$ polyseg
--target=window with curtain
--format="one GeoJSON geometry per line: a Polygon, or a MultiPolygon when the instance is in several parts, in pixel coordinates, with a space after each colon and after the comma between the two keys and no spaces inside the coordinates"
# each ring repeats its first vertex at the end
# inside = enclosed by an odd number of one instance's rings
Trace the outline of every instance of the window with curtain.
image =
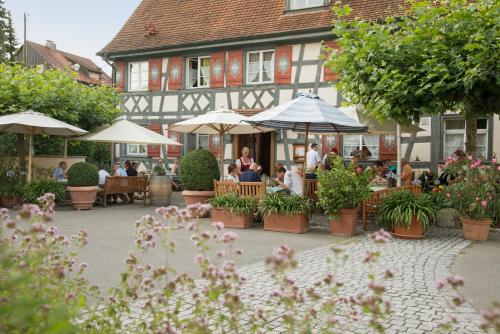
{"type": "Polygon", "coordinates": [[[129,91],[144,91],[148,90],[148,66],[149,66],[148,62],[134,62],[129,64],[129,91]]]}
{"type": "Polygon", "coordinates": [[[379,135],[343,135],[343,157],[353,157],[356,153],[360,152],[365,155],[367,159],[378,159],[379,155],[379,135]]]}
{"type": "Polygon", "coordinates": [[[327,3],[326,2],[325,0],[289,0],[289,9],[292,10],[297,10],[301,9],[317,7],[323,6],[327,3]]]}
{"type": "Polygon", "coordinates": [[[147,145],[139,144],[127,144],[127,155],[132,156],[146,156],[147,154],[147,145]]]}
{"type": "Polygon", "coordinates": [[[274,50],[266,50],[264,51],[253,51],[247,53],[246,80],[248,84],[252,84],[267,83],[274,81],[274,50]]]}
{"type": "MultiPolygon", "coordinates": [[[[449,118],[444,121],[443,155],[444,160],[448,157],[453,157],[455,150],[460,149],[465,151],[465,140],[466,126],[465,119],[461,118],[449,118]]],[[[487,159],[488,151],[488,119],[477,119],[477,155],[483,159],[487,159]]]]}
{"type": "Polygon", "coordinates": [[[210,82],[210,57],[194,57],[188,58],[187,65],[188,63],[187,74],[188,79],[187,84],[188,88],[197,88],[208,87],[210,82]]]}

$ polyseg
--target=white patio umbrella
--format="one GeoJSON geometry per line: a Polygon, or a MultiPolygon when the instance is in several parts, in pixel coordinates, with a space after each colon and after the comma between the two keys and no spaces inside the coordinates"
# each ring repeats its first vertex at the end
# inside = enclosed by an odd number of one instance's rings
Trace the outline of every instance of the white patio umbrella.
{"type": "MultiPolygon", "coordinates": [[[[248,122],[253,124],[277,129],[290,130],[298,132],[305,132],[305,150],[307,153],[308,143],[308,136],[310,132],[317,133],[360,133],[368,131],[368,127],[347,115],[338,108],[331,105],[315,95],[309,94],[300,94],[297,98],[267,110],[248,118],[248,122]]],[[[304,172],[306,169],[306,156],[304,156],[304,172]]]]}
{"type": "Polygon", "coordinates": [[[193,133],[215,135],[220,135],[219,152],[221,175],[223,178],[224,172],[224,136],[227,134],[245,134],[258,133],[272,131],[272,129],[270,129],[254,125],[247,123],[248,117],[239,114],[231,110],[222,108],[212,111],[210,111],[205,114],[189,119],[174,124],[168,127],[175,131],[187,133],[193,133]]]}
{"type": "Polygon", "coordinates": [[[347,107],[340,107],[339,109],[356,120],[362,122],[368,126],[367,134],[396,134],[397,156],[397,186],[401,186],[401,181],[400,177],[401,173],[401,133],[416,133],[425,130],[416,125],[411,125],[407,126],[398,124],[395,120],[386,120],[382,122],[365,112],[361,106],[349,106],[347,107]]]}
{"type": "Polygon", "coordinates": [[[28,172],[27,180],[31,182],[32,172],[33,134],[43,134],[61,136],[67,137],[85,134],[87,131],[58,120],[46,115],[30,110],[27,111],[0,117],[0,131],[5,132],[29,134],[28,172]]]}

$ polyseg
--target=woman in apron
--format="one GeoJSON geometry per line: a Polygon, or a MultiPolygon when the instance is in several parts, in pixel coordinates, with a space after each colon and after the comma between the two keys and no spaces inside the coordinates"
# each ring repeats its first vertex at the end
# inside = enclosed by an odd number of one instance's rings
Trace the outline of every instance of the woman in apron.
{"type": "Polygon", "coordinates": [[[248,170],[250,166],[254,161],[250,156],[250,152],[249,148],[245,146],[245,147],[242,148],[241,152],[242,154],[240,158],[235,161],[236,165],[238,165],[239,168],[241,173],[242,173],[248,170]]]}

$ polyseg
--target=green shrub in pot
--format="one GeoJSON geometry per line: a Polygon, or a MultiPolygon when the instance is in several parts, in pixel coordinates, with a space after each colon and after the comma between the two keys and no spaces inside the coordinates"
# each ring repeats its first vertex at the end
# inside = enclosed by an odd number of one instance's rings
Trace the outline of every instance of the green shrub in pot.
{"type": "Polygon", "coordinates": [[[183,187],[185,190],[200,191],[211,191],[214,187],[214,180],[220,180],[220,174],[219,167],[215,157],[212,153],[206,150],[198,149],[191,151],[184,156],[180,163],[180,172],[179,176],[183,187]]]}
{"type": "Polygon", "coordinates": [[[254,209],[256,205],[256,200],[252,197],[243,197],[233,193],[217,196],[208,200],[212,207],[218,209],[225,209],[229,210],[233,213],[240,215],[245,215],[252,214],[254,209]]]}
{"type": "Polygon", "coordinates": [[[55,203],[60,204],[65,197],[66,193],[65,185],[57,180],[51,179],[40,179],[29,182],[25,185],[23,191],[23,198],[25,202],[30,203],[38,203],[38,198],[42,196],[47,193],[53,193],[55,196],[55,203]]]}
{"type": "Polygon", "coordinates": [[[68,185],[74,187],[97,186],[99,179],[97,167],[93,164],[85,162],[80,162],[75,164],[70,167],[67,173],[68,179],[68,185]]]}
{"type": "Polygon", "coordinates": [[[391,230],[398,226],[408,230],[412,224],[414,215],[422,225],[424,232],[433,224],[438,210],[431,196],[427,194],[414,194],[408,191],[398,191],[391,194],[384,199],[378,209],[378,223],[391,230]]]}
{"type": "Polygon", "coordinates": [[[311,212],[313,207],[310,200],[308,198],[296,195],[289,195],[281,193],[274,193],[266,196],[260,201],[258,211],[264,215],[268,214],[289,215],[293,216],[295,215],[302,214],[307,215],[311,212]]]}

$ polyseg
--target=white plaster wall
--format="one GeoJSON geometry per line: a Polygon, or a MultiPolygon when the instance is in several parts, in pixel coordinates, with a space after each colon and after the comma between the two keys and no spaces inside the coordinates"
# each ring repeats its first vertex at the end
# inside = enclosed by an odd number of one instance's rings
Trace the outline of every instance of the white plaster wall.
{"type": "Polygon", "coordinates": [[[161,96],[153,96],[152,99],[152,112],[159,112],[161,99],[161,96]]]}
{"type": "Polygon", "coordinates": [[[294,46],[293,44],[292,55],[292,61],[296,61],[299,60],[300,48],[300,44],[295,44],[294,46]]]}
{"type": "Polygon", "coordinates": [[[296,73],[297,69],[297,66],[293,65],[291,69],[291,79],[292,83],[295,82],[296,73]]]}
{"type": "Polygon", "coordinates": [[[430,117],[422,117],[418,126],[424,130],[417,133],[417,136],[430,136],[431,134],[431,128],[432,118],[430,117]]]}
{"type": "Polygon", "coordinates": [[[319,42],[315,43],[309,43],[305,44],[304,55],[304,60],[318,60],[320,54],[321,48],[321,44],[322,43],[319,42]]]}
{"type": "Polygon", "coordinates": [[[227,94],[225,93],[216,93],[215,102],[215,108],[218,109],[222,107],[223,108],[228,108],[227,94]]]}
{"type": "Polygon", "coordinates": [[[318,93],[319,97],[326,101],[328,103],[335,106],[337,105],[337,90],[333,87],[322,87],[318,89],[318,93]]]}
{"type": "Polygon", "coordinates": [[[289,89],[285,89],[287,90],[280,90],[280,94],[279,99],[280,103],[282,103],[290,101],[292,98],[293,90],[289,89]]]}
{"type": "MultiPolygon", "coordinates": [[[[415,143],[410,157],[410,161],[416,161],[417,156],[419,160],[419,161],[426,162],[430,162],[431,158],[430,153],[431,155],[431,148],[430,143],[415,143]]],[[[402,154],[404,157],[405,151],[406,153],[407,144],[402,144],[402,154]]]]}
{"type": "Polygon", "coordinates": [[[163,110],[161,111],[166,112],[177,112],[178,106],[178,96],[176,95],[166,95],[164,99],[163,110]]]}
{"type": "Polygon", "coordinates": [[[279,160],[285,160],[285,153],[284,144],[280,143],[277,144],[276,153],[276,159],[279,160]]]}
{"type": "Polygon", "coordinates": [[[233,109],[237,109],[238,107],[238,101],[239,93],[237,92],[231,92],[230,94],[232,106],[233,109]]]}
{"type": "Polygon", "coordinates": [[[317,65],[303,65],[301,69],[301,71],[299,81],[301,83],[306,83],[315,82],[317,67],[317,65]]]}

